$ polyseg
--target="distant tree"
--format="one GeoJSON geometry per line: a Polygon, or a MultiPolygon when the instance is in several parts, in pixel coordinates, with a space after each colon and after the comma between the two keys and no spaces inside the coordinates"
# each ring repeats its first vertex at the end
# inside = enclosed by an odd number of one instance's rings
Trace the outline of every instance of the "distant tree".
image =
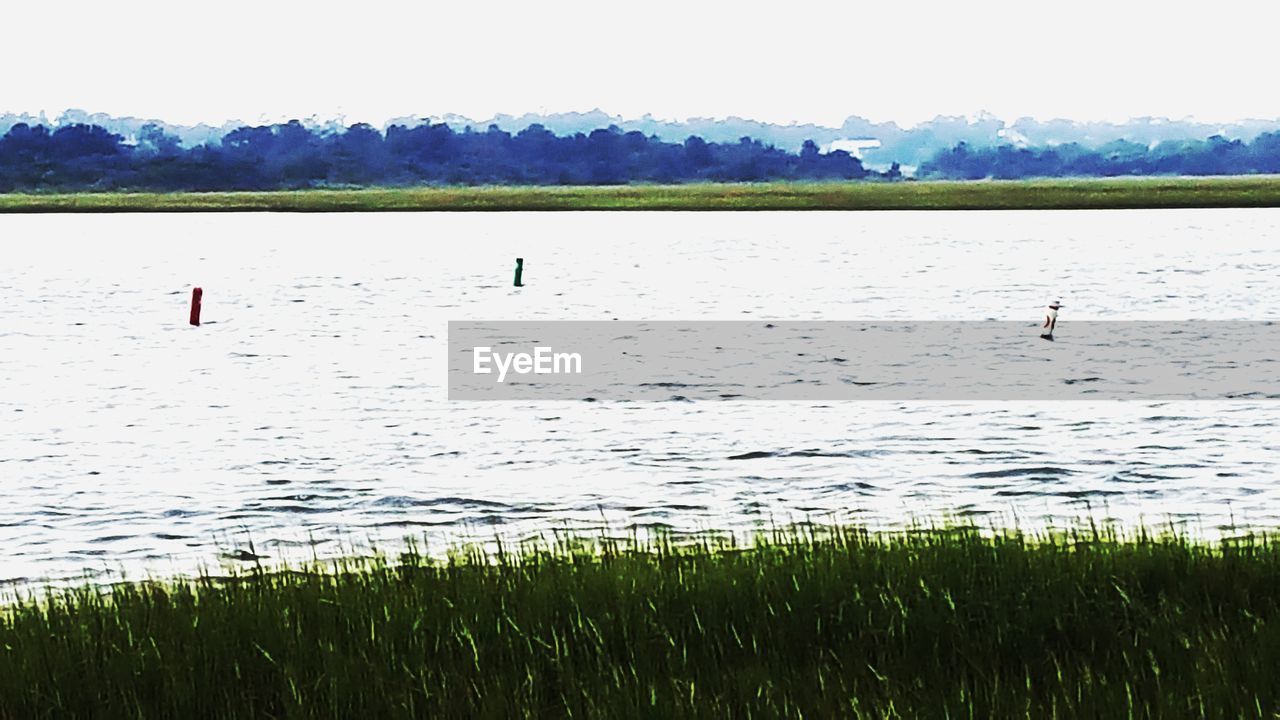
{"type": "Polygon", "coordinates": [[[342,133],[330,138],[327,153],[329,159],[327,179],[329,183],[339,185],[367,185],[395,182],[396,176],[381,133],[367,124],[356,124],[349,127],[342,133]]]}
{"type": "Polygon", "coordinates": [[[684,142],[684,157],[685,163],[695,177],[714,163],[714,159],[710,148],[707,142],[698,136],[691,136],[684,142]]]}
{"type": "Polygon", "coordinates": [[[152,123],[148,123],[139,130],[136,149],[138,154],[145,157],[152,156],[174,157],[182,153],[181,141],[178,137],[166,134],[162,127],[152,123]]]}

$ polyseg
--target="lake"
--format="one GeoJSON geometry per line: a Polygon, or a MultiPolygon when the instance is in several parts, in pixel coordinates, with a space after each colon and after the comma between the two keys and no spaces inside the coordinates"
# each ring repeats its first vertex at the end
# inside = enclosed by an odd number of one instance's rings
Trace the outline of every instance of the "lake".
{"type": "Polygon", "coordinates": [[[812,519],[892,526],[941,517],[1032,528],[1087,517],[1153,525],[1184,522],[1191,533],[1215,534],[1225,526],[1280,525],[1280,403],[1262,401],[686,402],[449,402],[446,393],[446,327],[449,320],[853,320],[1040,321],[1047,301],[1062,298],[1061,333],[1082,320],[1273,320],[1280,293],[1280,209],[1238,210],[955,212],[42,215],[0,215],[6,253],[0,283],[0,581],[20,582],[97,572],[160,573],[226,562],[224,554],[249,549],[272,558],[340,554],[424,536],[435,547],[463,538],[521,537],[568,528],[733,530],[812,519]],[[190,290],[204,288],[203,327],[187,325],[190,290]],[[511,287],[516,256],[524,258],[524,288],[511,287]]]}

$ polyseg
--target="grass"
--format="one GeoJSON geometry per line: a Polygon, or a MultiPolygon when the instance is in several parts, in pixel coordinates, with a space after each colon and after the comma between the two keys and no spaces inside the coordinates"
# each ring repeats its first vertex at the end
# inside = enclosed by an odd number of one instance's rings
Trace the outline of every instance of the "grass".
{"type": "Polygon", "coordinates": [[[656,210],[876,210],[905,209],[1088,209],[1280,206],[1280,176],[1241,176],[1237,177],[1180,178],[1061,179],[1020,181],[783,183],[602,186],[512,186],[389,188],[246,192],[176,193],[72,193],[0,194],[0,212],[189,212],[244,211],[332,212],[367,211],[656,210]]]}
{"type": "Polygon", "coordinates": [[[1280,539],[1257,534],[1212,544],[1179,536],[1089,532],[1029,536],[1010,531],[991,534],[962,528],[893,533],[840,528],[775,530],[747,547],[709,538],[690,544],[661,539],[456,551],[444,562],[411,552],[397,559],[351,560],[286,570],[257,568],[235,576],[50,590],[0,606],[0,718],[120,717],[325,718],[376,717],[714,717],[983,718],[994,717],[1275,718],[1280,699],[1280,539]]]}

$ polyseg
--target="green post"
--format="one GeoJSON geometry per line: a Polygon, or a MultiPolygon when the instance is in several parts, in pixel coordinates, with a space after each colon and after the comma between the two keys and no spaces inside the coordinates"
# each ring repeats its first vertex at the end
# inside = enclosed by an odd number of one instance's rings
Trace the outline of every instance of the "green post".
{"type": "Polygon", "coordinates": [[[522,279],[523,263],[523,258],[517,258],[514,279],[514,287],[523,287],[522,279]]]}

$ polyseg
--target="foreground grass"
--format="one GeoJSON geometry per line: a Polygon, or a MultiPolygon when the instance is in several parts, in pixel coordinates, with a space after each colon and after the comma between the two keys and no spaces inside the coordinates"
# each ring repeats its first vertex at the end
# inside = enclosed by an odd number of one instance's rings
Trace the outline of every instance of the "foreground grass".
{"type": "Polygon", "coordinates": [[[1242,176],[1205,178],[1144,178],[950,182],[863,182],[585,186],[518,186],[395,188],[253,192],[156,193],[0,194],[0,212],[169,212],[270,211],[308,212],[379,211],[650,210],[874,210],[897,209],[1086,209],[1280,206],[1280,176],[1242,176]]]}
{"type": "Polygon", "coordinates": [[[1174,537],[984,535],[964,529],[888,534],[841,530],[777,532],[747,548],[715,542],[675,545],[662,541],[462,553],[438,563],[417,555],[284,571],[253,570],[240,577],[59,590],[0,609],[0,717],[905,717],[1275,717],[1280,693],[1280,543],[1262,535],[1211,545],[1174,537]]]}

